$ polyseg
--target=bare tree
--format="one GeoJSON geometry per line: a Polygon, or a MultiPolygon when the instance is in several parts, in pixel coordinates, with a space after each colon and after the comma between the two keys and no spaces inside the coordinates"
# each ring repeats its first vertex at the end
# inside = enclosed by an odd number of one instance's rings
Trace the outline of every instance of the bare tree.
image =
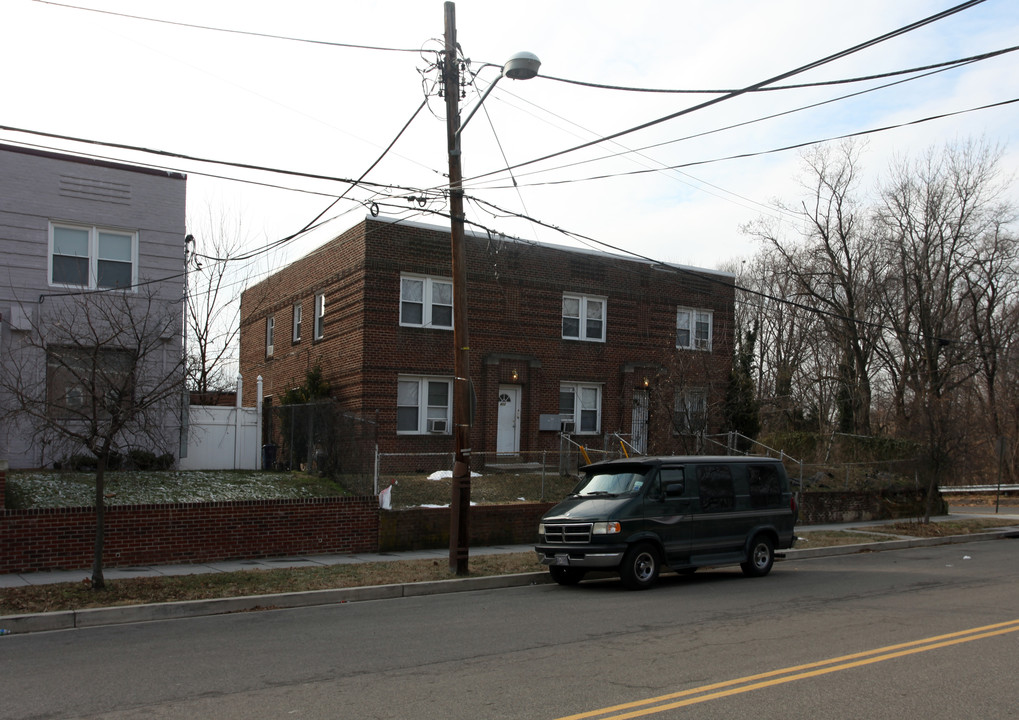
{"type": "Polygon", "coordinates": [[[104,588],[103,553],[105,527],[105,474],[114,458],[132,449],[169,452],[179,440],[179,406],[183,384],[183,363],[180,347],[180,299],[168,300],[140,290],[133,292],[84,292],[43,298],[38,305],[23,308],[32,325],[2,349],[7,372],[0,374],[0,389],[5,399],[4,420],[32,433],[36,439],[67,455],[88,451],[95,457],[95,505],[97,519],[91,587],[104,588]]]}
{"type": "Polygon", "coordinates": [[[802,204],[803,228],[799,240],[786,240],[765,223],[752,224],[748,231],[774,249],[781,264],[776,270],[795,280],[795,300],[817,310],[817,317],[827,330],[835,356],[830,364],[836,368],[840,391],[839,413],[840,429],[846,432],[870,434],[871,364],[877,339],[877,304],[874,297],[878,274],[875,250],[866,222],[866,213],[857,193],[860,147],[848,142],[835,146],[818,146],[802,155],[807,171],[803,184],[807,197],[802,204]]]}
{"type": "Polygon", "coordinates": [[[937,486],[951,466],[952,451],[960,439],[959,408],[966,404],[952,394],[966,384],[977,372],[970,332],[974,329],[964,299],[971,294],[972,280],[979,275],[979,259],[987,239],[1001,228],[1006,206],[1001,203],[1003,185],[999,168],[1001,150],[981,142],[972,141],[930,150],[916,161],[901,160],[893,167],[891,178],[882,189],[878,217],[887,275],[882,302],[892,334],[884,346],[885,362],[895,381],[895,403],[900,425],[926,437],[929,503],[937,486]]]}
{"type": "Polygon", "coordinates": [[[753,260],[743,265],[738,277],[736,328],[757,328],[757,354],[755,386],[757,390],[763,428],[768,431],[803,430],[806,423],[828,422],[831,404],[825,396],[828,384],[824,379],[828,363],[818,363],[818,358],[830,355],[829,339],[820,329],[817,315],[797,302],[787,302],[796,298],[796,281],[784,269],[785,262],[772,247],[765,246],[753,260]]]}
{"type": "Polygon", "coordinates": [[[208,209],[202,217],[188,220],[193,233],[188,235],[187,252],[187,280],[185,312],[186,324],[187,385],[189,390],[198,393],[211,393],[229,390],[233,387],[240,329],[240,287],[248,278],[237,268],[245,236],[241,220],[231,221],[225,216],[208,209]]]}
{"type": "MultiPolygon", "coordinates": [[[[973,256],[964,277],[965,286],[962,302],[969,327],[969,337],[973,345],[977,373],[974,393],[980,406],[978,415],[987,431],[987,447],[992,449],[991,457],[996,453],[1009,425],[1005,409],[1010,406],[1007,390],[1008,360],[1015,337],[1019,336],[1019,238],[1004,224],[1014,219],[1010,210],[1003,207],[998,219],[975,243],[973,256]]],[[[1014,467],[1009,467],[1010,475],[1014,475],[1014,467]]]]}

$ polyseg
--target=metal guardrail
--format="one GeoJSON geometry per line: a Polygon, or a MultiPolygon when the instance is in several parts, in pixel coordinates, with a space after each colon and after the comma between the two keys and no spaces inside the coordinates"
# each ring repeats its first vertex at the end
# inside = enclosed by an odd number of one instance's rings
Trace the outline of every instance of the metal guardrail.
{"type": "Polygon", "coordinates": [[[955,486],[939,487],[940,494],[993,492],[999,491],[1019,491],[1019,484],[998,485],[994,484],[987,484],[983,485],[955,486]]]}

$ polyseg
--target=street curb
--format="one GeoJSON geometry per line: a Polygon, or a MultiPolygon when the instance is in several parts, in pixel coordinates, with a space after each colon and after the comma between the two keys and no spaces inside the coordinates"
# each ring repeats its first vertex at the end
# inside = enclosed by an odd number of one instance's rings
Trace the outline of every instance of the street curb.
{"type": "Polygon", "coordinates": [[[546,571],[500,576],[491,576],[391,585],[368,586],[237,597],[84,609],[22,615],[0,616],[0,627],[14,634],[50,631],[185,618],[244,612],[381,600],[544,584],[554,582],[546,571]]]}
{"type": "MultiPolygon", "coordinates": [[[[315,606],[422,596],[547,584],[554,582],[547,571],[510,575],[478,577],[392,585],[369,586],[238,597],[87,609],[23,615],[0,616],[0,628],[16,634],[197,617],[242,612],[315,606]]],[[[931,538],[917,538],[864,543],[852,545],[787,550],[782,553],[786,561],[932,546],[986,541],[1019,537],[1019,530],[1013,527],[989,532],[931,538]]]]}
{"type": "Polygon", "coordinates": [[[1004,539],[1012,537],[1019,537],[1019,531],[1014,526],[991,531],[961,535],[925,538],[913,538],[863,543],[859,544],[814,548],[792,549],[783,551],[786,560],[794,560],[855,554],[859,553],[965,543],[1004,539]]]}

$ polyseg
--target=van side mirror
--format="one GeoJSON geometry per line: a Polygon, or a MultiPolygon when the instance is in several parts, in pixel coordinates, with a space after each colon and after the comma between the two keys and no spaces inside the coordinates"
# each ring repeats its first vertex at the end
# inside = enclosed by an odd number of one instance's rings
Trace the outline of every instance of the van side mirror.
{"type": "Polygon", "coordinates": [[[685,487],[684,483],[680,482],[667,483],[665,487],[665,495],[667,499],[670,498],[680,497],[683,495],[685,487]]]}

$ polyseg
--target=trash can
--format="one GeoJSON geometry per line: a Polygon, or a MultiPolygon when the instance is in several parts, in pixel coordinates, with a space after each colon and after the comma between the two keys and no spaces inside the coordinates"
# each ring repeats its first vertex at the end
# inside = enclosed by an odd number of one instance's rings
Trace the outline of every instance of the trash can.
{"type": "Polygon", "coordinates": [[[277,445],[273,444],[264,444],[262,450],[262,469],[265,470],[275,469],[277,445]]]}

